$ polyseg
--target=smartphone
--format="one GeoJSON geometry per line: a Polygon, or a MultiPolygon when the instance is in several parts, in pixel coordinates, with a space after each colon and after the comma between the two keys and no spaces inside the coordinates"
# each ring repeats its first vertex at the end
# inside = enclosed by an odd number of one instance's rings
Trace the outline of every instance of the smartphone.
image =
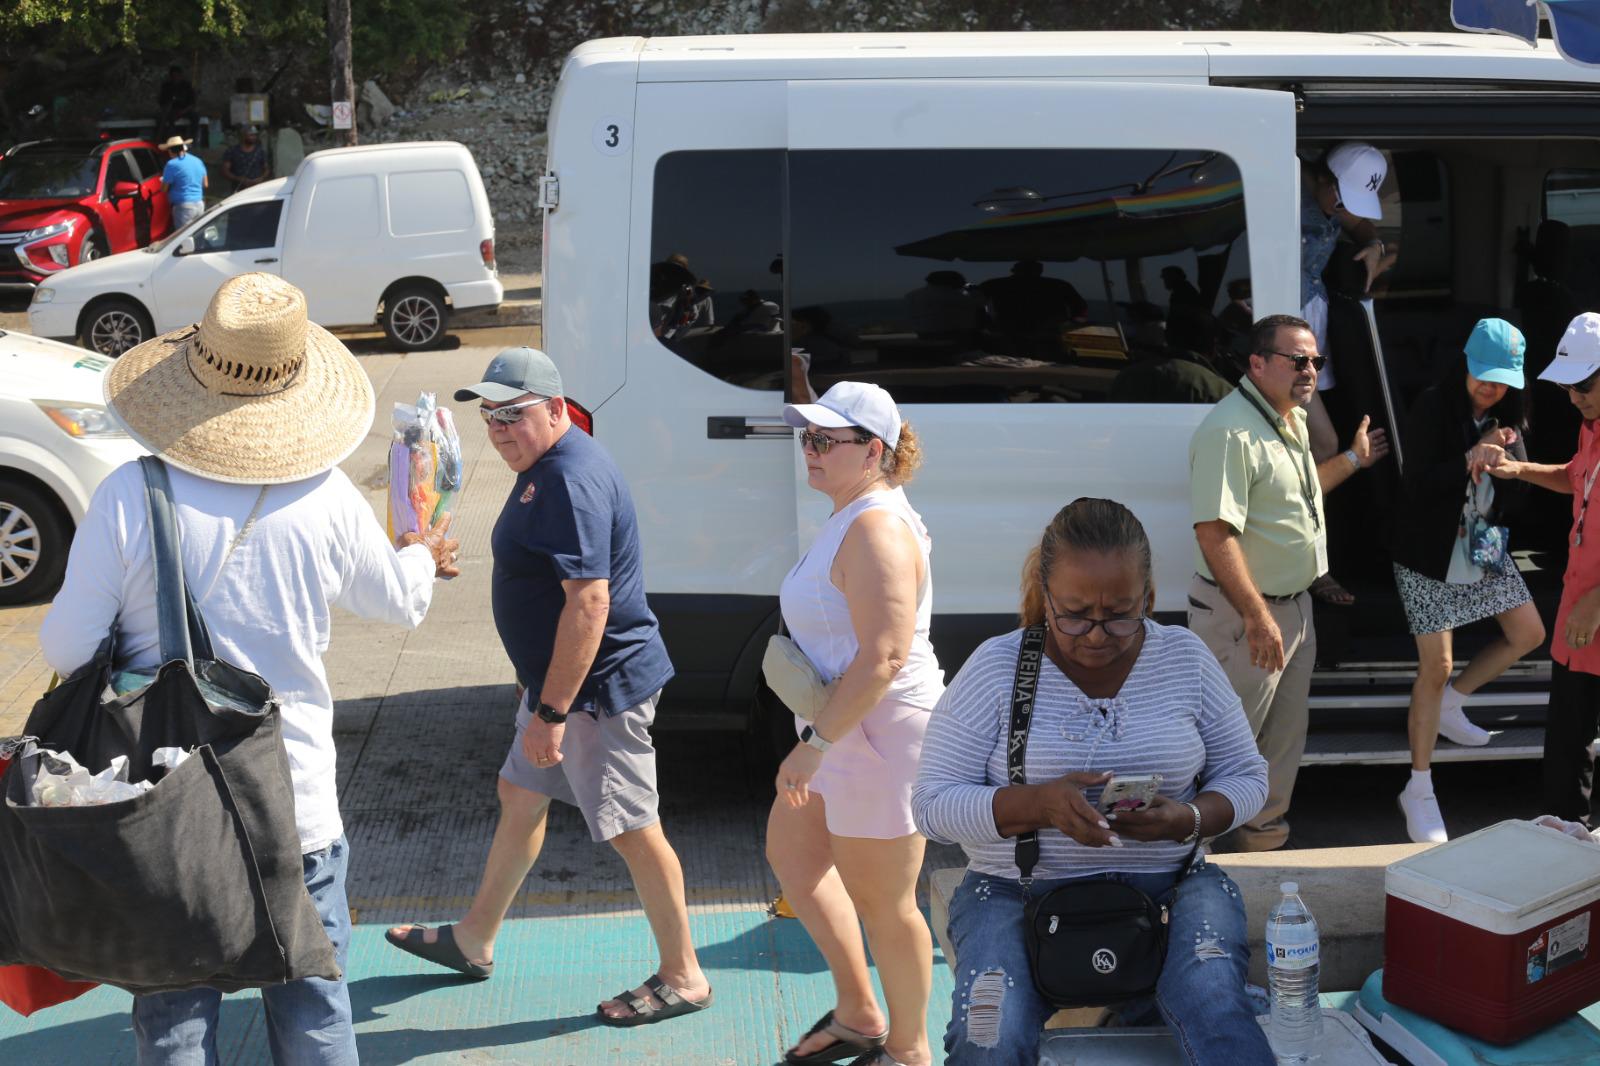
{"type": "Polygon", "coordinates": [[[1158,792],[1162,779],[1161,774],[1144,774],[1140,775],[1116,775],[1104,786],[1098,802],[1098,809],[1103,813],[1117,813],[1143,810],[1150,806],[1158,792]]]}

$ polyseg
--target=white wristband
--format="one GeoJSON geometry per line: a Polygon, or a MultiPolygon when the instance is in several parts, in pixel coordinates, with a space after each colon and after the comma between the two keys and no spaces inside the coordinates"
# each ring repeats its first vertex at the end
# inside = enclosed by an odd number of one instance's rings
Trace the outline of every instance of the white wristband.
{"type": "Polygon", "coordinates": [[[1358,472],[1362,469],[1362,465],[1356,453],[1353,449],[1348,449],[1343,453],[1344,457],[1351,462],[1354,471],[1358,472]]]}

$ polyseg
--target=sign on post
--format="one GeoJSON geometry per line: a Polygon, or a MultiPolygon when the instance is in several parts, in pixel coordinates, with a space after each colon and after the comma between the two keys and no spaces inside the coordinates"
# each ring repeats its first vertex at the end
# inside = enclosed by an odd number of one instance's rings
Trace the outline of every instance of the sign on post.
{"type": "Polygon", "coordinates": [[[351,101],[334,101],[331,106],[332,118],[332,128],[338,130],[347,130],[353,128],[353,105],[351,101]]]}

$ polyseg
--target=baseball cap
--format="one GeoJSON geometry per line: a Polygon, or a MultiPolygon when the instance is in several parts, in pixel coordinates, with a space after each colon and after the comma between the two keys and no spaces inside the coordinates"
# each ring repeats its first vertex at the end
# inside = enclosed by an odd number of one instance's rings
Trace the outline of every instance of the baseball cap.
{"type": "Polygon", "coordinates": [[[875,384],[842,380],[829,388],[816,403],[784,405],[783,420],[792,427],[802,428],[809,424],[835,429],[858,427],[881,439],[892,449],[898,445],[902,421],[896,405],[888,392],[875,384]]]}
{"type": "Polygon", "coordinates": [[[1327,165],[1337,182],[1340,199],[1347,210],[1358,217],[1380,221],[1382,214],[1378,193],[1387,173],[1387,164],[1381,152],[1370,145],[1359,142],[1344,142],[1332,149],[1327,158],[1327,165]]]}
{"type": "Polygon", "coordinates": [[[1480,381],[1504,384],[1520,390],[1525,384],[1523,370],[1525,341],[1522,333],[1504,319],[1486,317],[1476,324],[1464,348],[1469,372],[1480,381]]]}
{"type": "Polygon", "coordinates": [[[1557,348],[1555,355],[1547,368],[1539,375],[1539,379],[1562,385],[1577,384],[1600,370],[1600,314],[1586,312],[1572,319],[1557,348]]]}
{"type": "Polygon", "coordinates": [[[561,377],[553,362],[542,351],[524,346],[502,349],[492,360],[478,384],[456,390],[453,397],[457,401],[466,401],[477,397],[497,403],[508,402],[529,393],[543,397],[564,396],[561,377]]]}

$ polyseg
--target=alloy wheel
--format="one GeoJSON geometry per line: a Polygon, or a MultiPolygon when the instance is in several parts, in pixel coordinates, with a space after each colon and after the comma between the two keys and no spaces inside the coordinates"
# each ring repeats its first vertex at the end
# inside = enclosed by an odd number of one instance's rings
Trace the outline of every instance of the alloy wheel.
{"type": "Polygon", "coordinates": [[[143,341],[141,325],[135,316],[121,309],[106,311],[97,317],[90,331],[91,344],[95,350],[105,355],[119,356],[143,341]]]}
{"type": "Polygon", "coordinates": [[[388,313],[392,330],[399,339],[409,346],[421,346],[430,342],[440,333],[443,319],[436,303],[424,296],[407,296],[398,301],[388,313]]]}
{"type": "Polygon", "coordinates": [[[15,585],[26,579],[38,565],[40,554],[40,532],[36,521],[25,511],[9,501],[0,500],[0,587],[15,585]]]}

